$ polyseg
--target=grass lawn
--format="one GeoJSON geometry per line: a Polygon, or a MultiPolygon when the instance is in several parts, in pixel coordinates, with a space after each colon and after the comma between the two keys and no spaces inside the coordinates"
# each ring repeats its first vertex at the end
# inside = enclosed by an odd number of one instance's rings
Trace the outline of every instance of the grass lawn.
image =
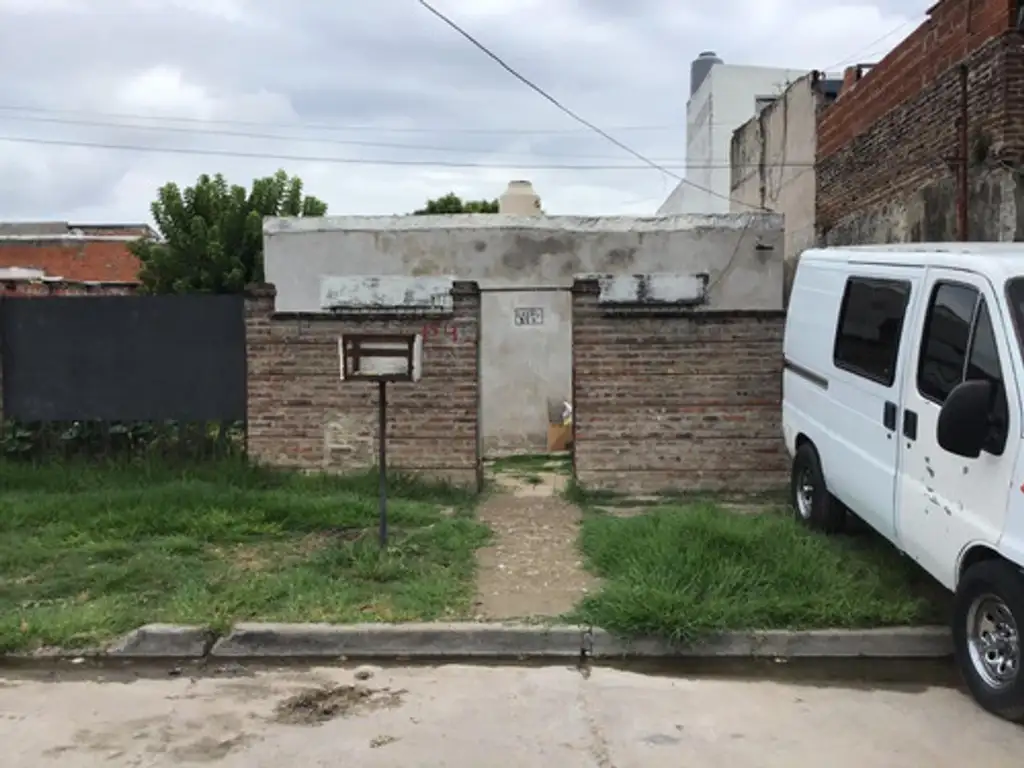
{"type": "Polygon", "coordinates": [[[236,462],[218,462],[182,470],[156,466],[24,465],[0,461],[0,652],[49,645],[76,647],[92,645],[148,622],[208,623],[220,628],[239,620],[314,621],[394,621],[456,618],[468,614],[474,590],[474,551],[488,539],[488,530],[472,519],[472,494],[402,478],[390,478],[391,546],[382,554],[377,542],[377,477],[306,476],[250,468],[236,462]]]}
{"type": "Polygon", "coordinates": [[[806,628],[857,628],[934,622],[941,619],[941,607],[926,595],[935,588],[926,574],[872,535],[827,537],[806,531],[787,514],[770,512],[757,515],[740,515],[706,502],[661,506],[636,517],[623,518],[588,512],[582,528],[581,545],[588,567],[604,579],[603,588],[585,599],[571,618],[627,636],[654,636],[680,642],[720,630],[806,628]]]}

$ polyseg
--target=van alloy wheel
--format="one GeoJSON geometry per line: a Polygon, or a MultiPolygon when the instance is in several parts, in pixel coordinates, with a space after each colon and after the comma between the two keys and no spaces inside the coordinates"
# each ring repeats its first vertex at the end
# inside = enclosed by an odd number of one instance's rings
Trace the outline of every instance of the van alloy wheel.
{"type": "Polygon", "coordinates": [[[803,526],[825,533],[838,533],[843,529],[846,519],[845,509],[832,497],[828,491],[821,465],[821,461],[813,444],[805,442],[798,447],[794,458],[790,478],[790,497],[795,519],[803,526]]]}
{"type": "Polygon", "coordinates": [[[967,619],[968,651],[977,675],[993,690],[1001,690],[1013,684],[1020,672],[1021,654],[1019,632],[1015,618],[1004,601],[992,594],[981,594],[976,597],[969,608],[967,619]]]}
{"type": "Polygon", "coordinates": [[[796,486],[796,500],[797,511],[804,520],[810,520],[813,509],[815,489],[812,474],[809,468],[805,468],[800,474],[796,486]]]}

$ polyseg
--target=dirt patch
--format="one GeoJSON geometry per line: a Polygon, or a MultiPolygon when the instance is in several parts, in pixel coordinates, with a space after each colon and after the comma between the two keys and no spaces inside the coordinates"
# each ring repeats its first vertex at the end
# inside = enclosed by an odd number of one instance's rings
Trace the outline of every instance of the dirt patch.
{"type": "Polygon", "coordinates": [[[356,685],[338,685],[305,691],[285,699],[275,708],[275,720],[280,723],[291,725],[317,725],[332,719],[401,705],[404,690],[392,691],[387,688],[377,689],[356,685]]]}
{"type": "Polygon", "coordinates": [[[536,471],[526,478],[515,472],[499,472],[493,478],[499,492],[483,504],[477,517],[492,529],[494,536],[493,544],[478,551],[478,594],[475,607],[479,619],[516,619],[558,616],[572,609],[581,597],[596,585],[596,580],[584,571],[577,545],[581,515],[579,508],[560,497],[568,478],[562,473],[536,471]]]}

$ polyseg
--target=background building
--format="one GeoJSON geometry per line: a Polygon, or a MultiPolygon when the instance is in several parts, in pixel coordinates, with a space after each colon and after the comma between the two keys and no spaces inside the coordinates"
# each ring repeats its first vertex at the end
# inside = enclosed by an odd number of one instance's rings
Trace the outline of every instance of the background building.
{"type": "Polygon", "coordinates": [[[789,84],[807,73],[808,69],[786,69],[729,65],[712,52],[703,52],[691,64],[690,98],[687,103],[687,183],[681,182],[657,211],[659,215],[691,213],[729,213],[730,149],[733,132],[762,109],[777,100],[789,84]]]}
{"type": "Polygon", "coordinates": [[[15,271],[5,273],[4,280],[41,278],[80,282],[115,283],[137,283],[140,264],[129,250],[129,244],[141,237],[156,237],[154,230],[146,224],[109,225],[105,224],[90,225],[72,224],[65,222],[0,222],[0,269],[15,271]]]}
{"type": "Polygon", "coordinates": [[[785,215],[784,251],[786,297],[799,254],[816,243],[816,171],[817,123],[823,111],[834,102],[842,85],[842,79],[830,79],[816,71],[798,79],[788,87],[778,99],[742,125],[733,133],[730,152],[731,182],[729,191],[731,211],[737,213],[764,208],[785,215]]]}

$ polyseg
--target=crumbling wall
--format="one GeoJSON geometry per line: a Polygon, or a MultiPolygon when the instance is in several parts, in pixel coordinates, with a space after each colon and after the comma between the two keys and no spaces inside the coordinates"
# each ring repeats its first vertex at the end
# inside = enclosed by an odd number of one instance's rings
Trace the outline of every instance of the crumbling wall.
{"type": "Polygon", "coordinates": [[[784,319],[781,312],[705,312],[688,305],[684,295],[657,302],[603,301],[600,281],[583,278],[573,289],[573,333],[575,474],[582,486],[631,492],[690,491],[760,491],[777,489],[785,484],[789,465],[781,433],[782,336],[784,319]]]}
{"type": "Polygon", "coordinates": [[[248,411],[248,451],[251,459],[275,466],[344,472],[364,470],[376,466],[378,397],[376,384],[341,381],[338,341],[342,334],[359,333],[423,334],[423,373],[420,382],[388,384],[387,461],[393,469],[445,479],[463,486],[479,487],[481,472],[478,448],[478,354],[480,295],[475,283],[455,282],[452,288],[450,307],[431,312],[411,311],[276,314],[273,286],[255,288],[247,307],[248,411]]]}

